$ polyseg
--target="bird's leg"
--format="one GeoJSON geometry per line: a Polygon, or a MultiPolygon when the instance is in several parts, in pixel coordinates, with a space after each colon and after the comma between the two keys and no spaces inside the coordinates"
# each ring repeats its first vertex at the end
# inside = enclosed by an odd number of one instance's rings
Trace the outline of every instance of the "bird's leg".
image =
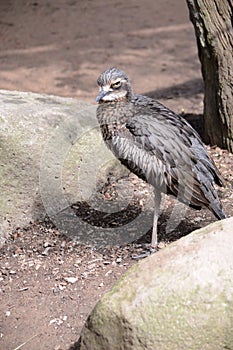
{"type": "Polygon", "coordinates": [[[155,252],[157,249],[158,243],[157,232],[157,228],[159,213],[161,201],[161,192],[160,190],[155,188],[154,192],[155,194],[155,200],[154,198],[155,206],[154,210],[153,227],[152,232],[151,245],[150,249],[151,253],[155,252]]]}
{"type": "Polygon", "coordinates": [[[155,195],[154,204],[155,202],[154,214],[153,223],[152,236],[150,245],[145,245],[148,247],[146,252],[142,252],[144,253],[137,255],[131,257],[134,259],[142,259],[156,252],[157,250],[158,245],[157,232],[157,226],[159,214],[160,207],[161,201],[161,191],[158,190],[160,189],[155,189],[154,191],[155,195]]]}

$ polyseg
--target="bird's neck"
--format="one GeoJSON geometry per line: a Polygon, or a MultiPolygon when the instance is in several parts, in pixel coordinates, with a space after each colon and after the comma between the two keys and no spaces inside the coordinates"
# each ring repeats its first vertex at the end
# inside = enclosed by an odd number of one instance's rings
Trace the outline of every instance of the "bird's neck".
{"type": "Polygon", "coordinates": [[[97,117],[101,125],[102,124],[122,124],[124,123],[132,117],[134,113],[134,105],[130,99],[124,98],[126,99],[121,99],[114,101],[110,101],[99,104],[97,111],[97,117]]]}

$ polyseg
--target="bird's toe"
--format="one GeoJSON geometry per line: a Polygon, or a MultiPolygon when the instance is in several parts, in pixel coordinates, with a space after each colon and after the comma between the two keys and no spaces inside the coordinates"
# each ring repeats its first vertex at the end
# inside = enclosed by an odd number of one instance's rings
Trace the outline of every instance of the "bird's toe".
{"type": "Polygon", "coordinates": [[[158,251],[158,247],[157,246],[153,247],[150,245],[146,244],[145,246],[146,250],[145,250],[140,254],[138,254],[132,255],[132,259],[137,260],[143,259],[153,254],[158,251]]]}

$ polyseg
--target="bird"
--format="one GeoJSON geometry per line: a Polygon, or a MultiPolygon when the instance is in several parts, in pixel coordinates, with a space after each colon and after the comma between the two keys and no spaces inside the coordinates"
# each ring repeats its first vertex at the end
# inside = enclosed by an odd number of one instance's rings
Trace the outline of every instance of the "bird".
{"type": "Polygon", "coordinates": [[[103,139],[107,146],[121,163],[140,178],[153,186],[155,198],[153,224],[151,241],[148,255],[156,251],[158,246],[157,227],[162,193],[174,196],[181,202],[192,208],[199,210],[204,207],[208,208],[218,220],[226,218],[215,185],[223,186],[223,181],[219,172],[207,151],[199,135],[185,119],[154,99],[140,94],[134,94],[128,75],[123,71],[113,66],[100,74],[97,80],[99,91],[96,101],[98,105],[96,115],[101,131],[103,139]]]}

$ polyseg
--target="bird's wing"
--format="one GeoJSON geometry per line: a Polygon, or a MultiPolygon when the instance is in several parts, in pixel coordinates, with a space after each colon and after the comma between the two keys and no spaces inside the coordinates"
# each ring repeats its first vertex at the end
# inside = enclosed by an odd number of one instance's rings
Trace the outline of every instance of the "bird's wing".
{"type": "Polygon", "coordinates": [[[161,134],[163,138],[164,128],[168,127],[167,132],[177,136],[178,143],[182,143],[190,149],[192,154],[196,160],[200,160],[205,166],[214,178],[214,181],[217,185],[222,186],[223,182],[220,174],[213,161],[207,152],[201,140],[199,135],[184,118],[174,112],[157,101],[153,99],[146,96],[139,95],[135,95],[135,103],[137,110],[139,114],[151,116],[155,120],[153,124],[156,123],[156,127],[160,128],[161,134]],[[144,107],[146,103],[147,109],[146,114],[144,107]]]}
{"type": "Polygon", "coordinates": [[[112,139],[112,150],[121,161],[125,165],[132,171],[148,181],[153,186],[161,188],[162,191],[175,195],[178,199],[187,204],[191,204],[197,207],[204,206],[208,206],[211,199],[206,196],[206,192],[212,192],[214,177],[212,173],[214,172],[212,164],[203,145],[193,129],[185,122],[180,118],[178,124],[174,114],[168,118],[167,111],[165,116],[160,113],[151,113],[145,114],[145,109],[143,114],[138,114],[127,122],[124,127],[116,131],[112,139]],[[210,182],[212,187],[208,185],[210,182]]]}

